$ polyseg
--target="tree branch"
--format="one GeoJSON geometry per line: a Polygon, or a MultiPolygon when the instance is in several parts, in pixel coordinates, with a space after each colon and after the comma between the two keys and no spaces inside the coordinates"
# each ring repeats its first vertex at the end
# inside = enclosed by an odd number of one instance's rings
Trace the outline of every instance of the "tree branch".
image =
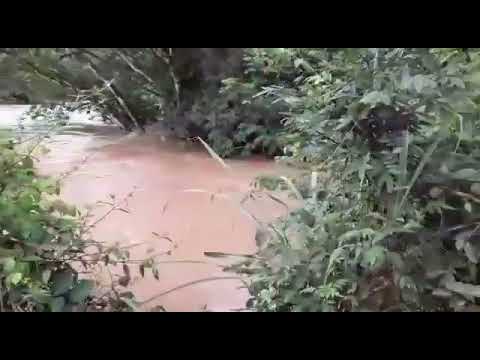
{"type": "Polygon", "coordinates": [[[232,277],[214,277],[196,280],[180,285],[169,290],[165,291],[139,303],[140,307],[146,304],[156,300],[159,298],[169,294],[173,292],[190,286],[198,284],[212,281],[225,280],[239,280],[243,281],[240,277],[236,277],[230,276],[232,277]]]}
{"type": "Polygon", "coordinates": [[[164,54],[160,52],[158,52],[158,49],[154,48],[150,48],[151,51],[154,56],[155,57],[160,60],[168,66],[169,72],[171,78],[174,85],[175,93],[176,106],[177,110],[180,108],[180,83],[175,73],[173,66],[171,56],[172,58],[172,50],[170,47],[170,51],[169,55],[164,54]]]}
{"type": "Polygon", "coordinates": [[[93,72],[96,77],[104,83],[106,87],[112,94],[118,103],[123,109],[127,114],[129,118],[136,127],[144,131],[144,129],[137,120],[134,116],[116,88],[113,84],[113,81],[109,82],[101,76],[95,68],[92,62],[89,62],[88,67],[93,72]]]}
{"type": "Polygon", "coordinates": [[[140,75],[145,79],[152,85],[155,85],[155,83],[148,75],[133,64],[127,57],[124,53],[119,50],[116,51],[116,52],[124,62],[128,65],[131,70],[140,75]]]}

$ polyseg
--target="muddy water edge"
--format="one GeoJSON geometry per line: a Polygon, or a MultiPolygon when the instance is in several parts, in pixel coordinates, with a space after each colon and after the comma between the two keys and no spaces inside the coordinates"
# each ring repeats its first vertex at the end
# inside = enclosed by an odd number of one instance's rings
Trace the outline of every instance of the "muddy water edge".
{"type": "MultiPolygon", "coordinates": [[[[99,122],[90,122],[78,116],[74,122],[48,139],[45,144],[49,152],[41,156],[37,164],[39,173],[57,177],[69,172],[63,181],[61,195],[64,200],[82,209],[91,209],[93,220],[101,218],[110,208],[97,203],[114,199],[128,212],[114,211],[95,226],[91,235],[95,240],[129,246],[132,259],[141,259],[152,254],[159,254],[159,280],[148,274],[142,278],[136,268],[132,268],[133,280],[129,287],[140,301],[151,300],[145,303],[144,310],[160,304],[168,311],[230,311],[244,308],[249,295],[241,281],[232,279],[233,275],[224,272],[219,261],[204,256],[204,252],[218,252],[248,254],[254,253],[256,249],[255,237],[256,223],[241,210],[239,204],[251,189],[251,184],[257,176],[272,174],[283,175],[290,170],[262,158],[227,161],[229,168],[224,168],[198,144],[190,145],[168,138],[161,131],[153,129],[145,135],[125,134],[118,129],[99,122]],[[217,280],[201,281],[213,278],[217,280]]],[[[261,221],[268,222],[286,214],[285,207],[265,196],[258,196],[245,202],[245,208],[261,221]]],[[[0,127],[13,127],[23,111],[21,107],[2,107],[0,109],[0,127]]],[[[108,282],[107,274],[99,273],[96,280],[108,282]]]]}

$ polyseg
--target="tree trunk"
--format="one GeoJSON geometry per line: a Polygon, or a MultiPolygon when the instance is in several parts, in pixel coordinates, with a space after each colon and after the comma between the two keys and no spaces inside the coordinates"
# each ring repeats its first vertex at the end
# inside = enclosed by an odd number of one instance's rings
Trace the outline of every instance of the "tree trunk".
{"type": "Polygon", "coordinates": [[[173,67],[180,84],[180,97],[181,107],[184,111],[191,106],[197,96],[208,95],[215,96],[221,85],[221,80],[230,77],[238,76],[242,74],[243,48],[173,48],[173,67]]]}

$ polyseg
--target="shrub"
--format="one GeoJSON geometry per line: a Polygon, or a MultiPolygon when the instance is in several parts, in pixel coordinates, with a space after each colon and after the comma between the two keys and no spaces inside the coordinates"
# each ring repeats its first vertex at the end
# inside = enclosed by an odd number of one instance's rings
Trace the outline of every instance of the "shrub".
{"type": "MultiPolygon", "coordinates": [[[[55,179],[40,177],[35,173],[32,152],[36,146],[30,148],[27,153],[21,153],[15,141],[4,139],[0,144],[0,311],[49,312],[68,311],[131,311],[135,309],[135,300],[132,293],[121,289],[128,285],[130,278],[128,251],[117,246],[108,246],[97,241],[89,240],[86,236],[90,226],[86,224],[87,214],[82,215],[75,208],[64,203],[59,197],[59,183],[55,179]],[[98,289],[89,275],[100,264],[111,266],[123,265],[124,275],[103,294],[98,293],[98,289]]],[[[141,269],[150,268],[155,272],[155,263],[152,257],[140,265],[141,269]]]]}
{"type": "Polygon", "coordinates": [[[478,116],[480,53],[477,49],[285,49],[277,51],[258,51],[250,61],[254,66],[273,68],[269,84],[264,84],[262,96],[289,105],[284,142],[288,144],[289,158],[308,165],[313,172],[320,172],[320,181],[310,192],[303,210],[292,214],[281,223],[272,225],[272,238],[261,247],[256,257],[236,266],[235,270],[251,274],[252,307],[260,311],[312,311],[463,310],[475,308],[480,292],[478,237],[479,185],[479,125],[478,116]]]}

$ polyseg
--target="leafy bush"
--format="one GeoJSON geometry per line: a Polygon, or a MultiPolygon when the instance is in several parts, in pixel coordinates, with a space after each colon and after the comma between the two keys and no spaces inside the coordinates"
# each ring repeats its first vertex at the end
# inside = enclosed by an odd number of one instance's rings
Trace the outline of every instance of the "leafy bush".
{"type": "Polygon", "coordinates": [[[219,155],[226,157],[237,155],[248,155],[254,153],[260,153],[272,156],[281,153],[281,145],[278,140],[278,134],[282,131],[281,117],[275,107],[269,106],[261,99],[250,99],[253,94],[252,89],[246,89],[235,86],[237,80],[228,78],[227,86],[223,87],[219,96],[212,98],[206,95],[196,100],[191,109],[184,111],[181,117],[185,123],[179,126],[177,117],[175,126],[171,125],[180,137],[194,137],[199,136],[206,140],[219,155]]]}
{"type": "Polygon", "coordinates": [[[47,179],[39,179],[34,175],[32,157],[18,155],[10,144],[0,148],[0,222],[1,226],[0,245],[1,271],[2,311],[10,311],[23,309],[33,311],[41,311],[48,309],[53,311],[61,309],[68,304],[71,297],[75,302],[83,302],[89,295],[92,284],[87,281],[80,281],[74,277],[75,271],[59,259],[68,255],[71,249],[79,248],[77,223],[73,220],[74,211],[60,202],[50,203],[45,199],[58,193],[58,184],[47,179]]]}
{"type": "Polygon", "coordinates": [[[480,52],[476,49],[396,49],[286,49],[255,52],[251,59],[252,66],[267,67],[272,75],[261,96],[289,105],[284,142],[288,144],[289,158],[308,165],[314,174],[319,174],[302,209],[270,229],[269,241],[264,243],[257,256],[234,268],[251,275],[252,307],[260,311],[310,311],[465,310],[475,308],[480,292],[478,235],[479,187],[479,96],[480,52]]]}
{"type": "MultiPolygon", "coordinates": [[[[32,151],[35,147],[29,147],[28,153],[20,153],[19,144],[7,139],[0,142],[0,311],[53,311],[130,311],[135,309],[135,299],[130,292],[117,288],[127,286],[130,280],[129,259],[128,251],[117,246],[107,246],[99,242],[87,239],[86,235],[91,226],[86,224],[87,215],[82,215],[74,208],[59,199],[59,183],[55,179],[39,177],[33,167],[32,151]],[[117,281],[111,284],[112,288],[101,295],[97,292],[98,288],[88,275],[100,264],[111,266],[123,265],[124,275],[117,281]]],[[[142,269],[151,268],[155,272],[155,263],[152,257],[139,265],[142,269]]]]}

